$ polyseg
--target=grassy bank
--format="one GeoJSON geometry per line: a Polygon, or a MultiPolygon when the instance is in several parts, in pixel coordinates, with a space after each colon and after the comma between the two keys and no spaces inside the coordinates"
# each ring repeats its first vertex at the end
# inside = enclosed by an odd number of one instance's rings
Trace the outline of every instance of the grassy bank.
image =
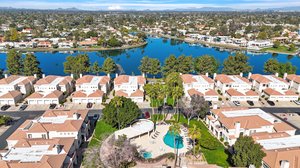
{"type": "Polygon", "coordinates": [[[274,47],[268,48],[266,48],[262,50],[262,51],[274,53],[290,54],[292,55],[296,54],[296,49],[292,50],[289,50],[289,47],[285,46],[280,46],[277,48],[272,48],[274,47]]]}
{"type": "Polygon", "coordinates": [[[92,147],[99,144],[99,142],[100,142],[106,137],[111,134],[115,131],[117,130],[104,122],[100,120],[101,121],[98,121],[96,126],[94,132],[92,139],[89,144],[89,147],[92,147]]]}

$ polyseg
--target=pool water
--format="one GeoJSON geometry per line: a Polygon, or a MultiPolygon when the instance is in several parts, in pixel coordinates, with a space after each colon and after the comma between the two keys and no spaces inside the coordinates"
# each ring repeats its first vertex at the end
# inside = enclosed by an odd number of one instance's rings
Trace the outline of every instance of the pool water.
{"type": "Polygon", "coordinates": [[[175,140],[176,144],[175,145],[177,149],[179,149],[183,148],[183,139],[180,135],[174,135],[172,134],[168,131],[166,135],[165,135],[163,140],[166,145],[170,147],[175,148],[174,145],[174,136],[175,136],[175,140]]]}
{"type": "Polygon", "coordinates": [[[152,153],[150,152],[145,152],[142,154],[145,159],[153,158],[152,157],[152,153]]]}

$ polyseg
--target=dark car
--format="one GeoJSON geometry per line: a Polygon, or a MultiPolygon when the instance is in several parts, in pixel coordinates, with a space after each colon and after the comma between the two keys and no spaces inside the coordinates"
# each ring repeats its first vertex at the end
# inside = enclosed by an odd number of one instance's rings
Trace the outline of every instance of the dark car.
{"type": "Polygon", "coordinates": [[[207,101],[207,104],[210,106],[212,106],[212,102],[211,101],[207,101]]]}
{"type": "Polygon", "coordinates": [[[272,101],[267,101],[267,103],[271,106],[275,106],[275,103],[272,101]]]}
{"type": "Polygon", "coordinates": [[[247,101],[247,102],[250,106],[254,106],[254,102],[252,101],[247,101]]]}
{"type": "Polygon", "coordinates": [[[93,104],[89,102],[89,104],[88,102],[86,108],[90,108],[94,105],[93,104]]]}
{"type": "Polygon", "coordinates": [[[50,104],[49,109],[53,109],[58,105],[55,104],[50,104]]]}
{"type": "Polygon", "coordinates": [[[10,105],[3,105],[1,108],[2,111],[5,111],[11,107],[10,105]]]}
{"type": "Polygon", "coordinates": [[[150,113],[148,111],[144,113],[144,117],[145,119],[149,119],[150,117],[150,113]]]}
{"type": "Polygon", "coordinates": [[[24,104],[22,105],[21,105],[19,109],[20,111],[24,111],[28,106],[29,105],[24,104]]]}
{"type": "Polygon", "coordinates": [[[99,114],[94,114],[93,117],[94,120],[98,120],[99,118],[99,114]]]}

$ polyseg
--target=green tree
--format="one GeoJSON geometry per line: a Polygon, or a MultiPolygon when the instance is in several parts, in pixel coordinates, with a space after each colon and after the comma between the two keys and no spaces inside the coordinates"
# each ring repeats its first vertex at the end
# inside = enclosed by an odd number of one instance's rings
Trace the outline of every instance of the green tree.
{"type": "Polygon", "coordinates": [[[279,48],[280,44],[280,42],[279,41],[275,41],[273,44],[273,48],[279,48]]]}
{"type": "Polygon", "coordinates": [[[17,51],[13,49],[12,50],[8,50],[10,51],[8,52],[6,61],[8,72],[12,75],[21,75],[23,70],[22,57],[21,53],[20,53],[17,51]]]}
{"type": "Polygon", "coordinates": [[[264,31],[261,32],[260,31],[257,37],[257,39],[264,40],[266,40],[268,37],[267,33],[264,31]]]}
{"type": "Polygon", "coordinates": [[[148,72],[149,74],[151,67],[151,58],[147,57],[149,56],[145,56],[141,59],[141,63],[139,67],[138,67],[141,72],[146,74],[146,76],[148,72]]]}
{"type": "Polygon", "coordinates": [[[161,68],[160,61],[158,59],[154,58],[152,58],[151,61],[151,65],[149,70],[149,74],[154,75],[156,75],[161,72],[161,68]]]}
{"type": "Polygon", "coordinates": [[[0,69],[0,79],[4,78],[4,73],[3,75],[4,71],[3,69],[0,69]]]}
{"type": "Polygon", "coordinates": [[[107,74],[115,73],[117,69],[117,65],[116,64],[112,58],[108,57],[109,58],[106,58],[102,66],[102,71],[106,73],[107,74]]]}
{"type": "Polygon", "coordinates": [[[288,49],[289,51],[293,51],[297,48],[295,48],[295,44],[291,43],[293,44],[290,44],[288,49]]]}
{"type": "Polygon", "coordinates": [[[35,55],[30,53],[28,54],[26,54],[24,61],[24,75],[29,76],[31,76],[35,74],[39,77],[41,77],[42,73],[42,71],[40,67],[39,68],[40,63],[37,59],[35,55]]]}
{"type": "Polygon", "coordinates": [[[280,77],[283,77],[284,73],[291,74],[295,74],[297,69],[297,67],[292,65],[291,62],[288,62],[284,63],[280,63],[280,65],[279,72],[278,72],[280,77]]]}
{"type": "Polygon", "coordinates": [[[251,71],[252,70],[252,66],[249,65],[248,58],[245,54],[241,53],[238,53],[234,56],[229,56],[228,58],[224,60],[223,64],[223,68],[222,72],[225,74],[231,75],[235,75],[241,73],[247,73],[251,71]]]}
{"type": "Polygon", "coordinates": [[[174,72],[178,72],[178,68],[177,59],[175,56],[176,55],[170,55],[169,57],[165,59],[165,63],[163,69],[164,75],[166,76],[171,73],[174,72]]]}
{"type": "Polygon", "coordinates": [[[173,137],[174,146],[174,150],[175,158],[174,167],[176,167],[177,163],[177,154],[178,146],[177,148],[178,141],[177,143],[180,134],[181,132],[180,126],[179,123],[173,122],[171,126],[169,128],[169,132],[173,137]]]}
{"type": "Polygon", "coordinates": [[[90,66],[89,57],[85,54],[80,54],[76,56],[69,56],[67,57],[65,62],[64,63],[64,72],[68,74],[74,74],[74,77],[77,78],[78,78],[80,74],[83,74],[89,72],[90,68],[90,66]]]}
{"type": "Polygon", "coordinates": [[[194,125],[189,129],[189,136],[193,141],[193,153],[195,157],[196,142],[196,139],[200,139],[201,135],[200,129],[198,128],[196,124],[192,124],[194,125]]]}
{"type": "Polygon", "coordinates": [[[121,47],[122,45],[122,44],[119,40],[114,37],[111,37],[107,42],[107,44],[111,47],[121,47]]]}
{"type": "Polygon", "coordinates": [[[261,167],[262,163],[262,159],[267,155],[263,152],[261,144],[255,143],[252,137],[246,136],[240,136],[235,143],[233,147],[234,151],[232,158],[233,162],[234,165],[238,167],[250,167],[248,166],[253,165],[256,167],[261,167]]]}
{"type": "Polygon", "coordinates": [[[160,90],[160,84],[158,83],[154,83],[156,84],[146,84],[144,87],[144,89],[146,93],[150,98],[151,100],[152,114],[154,114],[154,107],[158,107],[158,98],[160,90]]]}
{"type": "Polygon", "coordinates": [[[190,56],[180,55],[177,59],[177,72],[179,72],[184,74],[189,73],[193,71],[193,60],[192,56],[190,56]]]}
{"type": "Polygon", "coordinates": [[[99,75],[99,74],[101,71],[102,70],[97,61],[96,60],[91,68],[91,72],[97,75],[99,75]]]}
{"type": "Polygon", "coordinates": [[[15,42],[19,41],[19,35],[17,29],[13,28],[12,28],[10,30],[10,41],[15,42]]]}
{"type": "Polygon", "coordinates": [[[203,74],[208,73],[210,74],[217,73],[219,65],[219,62],[212,56],[208,55],[205,55],[195,58],[194,65],[194,70],[199,74],[203,74]]]}
{"type": "Polygon", "coordinates": [[[116,96],[110,101],[108,105],[107,104],[103,110],[103,115],[102,117],[104,122],[116,128],[120,128],[121,129],[125,127],[140,116],[140,110],[136,103],[134,102],[130,99],[124,97],[120,97],[116,96]]]}
{"type": "Polygon", "coordinates": [[[280,62],[279,64],[278,60],[274,59],[269,59],[269,60],[265,62],[264,67],[264,72],[267,73],[272,74],[279,73],[280,66],[280,62]]]}

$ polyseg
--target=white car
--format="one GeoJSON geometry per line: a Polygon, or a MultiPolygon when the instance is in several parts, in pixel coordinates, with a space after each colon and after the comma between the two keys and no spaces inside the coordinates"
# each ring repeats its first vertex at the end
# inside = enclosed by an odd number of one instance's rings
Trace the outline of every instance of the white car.
{"type": "Polygon", "coordinates": [[[300,101],[296,100],[292,101],[297,105],[300,105],[300,101]]]}
{"type": "Polygon", "coordinates": [[[233,102],[236,106],[240,106],[240,102],[238,101],[233,101],[233,102]]]}

